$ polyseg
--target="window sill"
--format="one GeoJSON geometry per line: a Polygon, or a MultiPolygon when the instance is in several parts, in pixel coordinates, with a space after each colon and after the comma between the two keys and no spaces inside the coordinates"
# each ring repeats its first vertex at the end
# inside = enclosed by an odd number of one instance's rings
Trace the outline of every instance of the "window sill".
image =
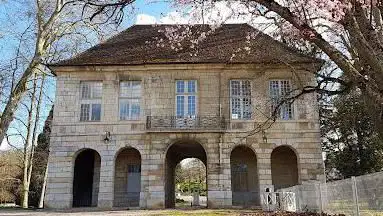
{"type": "Polygon", "coordinates": [[[256,120],[254,119],[230,119],[230,122],[253,122],[256,120]]]}
{"type": "MultiPolygon", "coordinates": [[[[312,122],[316,120],[314,119],[292,119],[286,120],[280,119],[276,119],[275,123],[283,123],[300,122],[312,122]]],[[[260,122],[264,122],[266,119],[264,121],[260,120],[252,119],[229,119],[229,122],[258,122],[258,123],[260,122]]]]}
{"type": "Polygon", "coordinates": [[[79,121],[79,123],[86,123],[84,124],[89,123],[99,123],[103,121],[99,120],[95,120],[93,121],[79,121]]]}
{"type": "Polygon", "coordinates": [[[123,120],[119,119],[118,122],[144,122],[144,120],[140,119],[129,119],[123,120]]]}

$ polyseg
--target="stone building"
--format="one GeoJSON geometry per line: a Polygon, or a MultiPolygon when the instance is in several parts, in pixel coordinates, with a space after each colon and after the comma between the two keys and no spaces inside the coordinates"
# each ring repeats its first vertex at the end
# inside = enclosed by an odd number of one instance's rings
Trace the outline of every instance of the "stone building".
{"type": "Polygon", "coordinates": [[[321,67],[321,62],[298,52],[245,24],[229,24],[213,30],[204,25],[187,26],[153,25],[136,25],[71,59],[50,66],[57,76],[57,88],[51,139],[46,204],[50,208],[64,208],[91,206],[103,208],[122,207],[157,208],[172,208],[175,204],[174,168],[181,160],[192,157],[200,159],[206,166],[208,208],[219,208],[235,206],[260,206],[262,191],[287,187],[308,181],[324,180],[316,94],[307,94],[293,102],[281,105],[276,113],[276,123],[270,124],[270,115],[281,99],[298,88],[315,83],[314,73],[321,67]]]}

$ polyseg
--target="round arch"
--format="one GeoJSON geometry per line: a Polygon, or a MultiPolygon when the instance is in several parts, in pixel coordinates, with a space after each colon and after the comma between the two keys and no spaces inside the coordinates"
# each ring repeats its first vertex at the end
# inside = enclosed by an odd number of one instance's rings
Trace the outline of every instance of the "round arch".
{"type": "Polygon", "coordinates": [[[72,207],[96,207],[98,202],[99,183],[100,179],[101,158],[100,154],[96,150],[88,148],[78,150],[74,155],[73,158],[74,169],[73,174],[72,201],[72,207]]]}
{"type": "Polygon", "coordinates": [[[290,187],[298,184],[299,182],[298,161],[298,157],[295,150],[291,146],[283,145],[274,148],[271,154],[271,163],[272,183],[274,186],[274,190],[278,190],[278,189],[290,187]]]}
{"type": "MultiPolygon", "coordinates": [[[[164,151],[165,156],[169,154],[169,150],[170,150],[176,147],[173,146],[177,146],[184,145],[183,147],[193,147],[193,145],[195,145],[194,147],[198,148],[202,151],[200,151],[201,154],[199,155],[204,155],[205,157],[206,158],[202,158],[194,157],[200,159],[206,166],[207,157],[207,153],[206,148],[203,143],[204,142],[201,142],[197,139],[183,138],[179,138],[181,139],[176,139],[171,141],[169,145],[166,147],[165,152],[164,151]]],[[[178,161],[180,161],[186,158],[190,158],[193,153],[190,154],[190,152],[181,152],[181,158],[184,158],[178,161]]],[[[165,158],[165,163],[166,161],[166,156],[165,158]]]]}
{"type": "Polygon", "coordinates": [[[140,152],[136,148],[130,147],[124,147],[117,151],[115,155],[114,164],[114,192],[113,207],[137,207],[139,206],[141,187],[141,156],[140,152]]]}
{"type": "Polygon", "coordinates": [[[238,145],[233,148],[230,154],[231,180],[232,198],[232,202],[233,206],[259,206],[260,204],[259,183],[257,161],[257,157],[255,152],[250,146],[244,145],[238,145]]]}
{"type": "Polygon", "coordinates": [[[252,151],[252,153],[256,156],[257,156],[257,152],[256,151],[251,145],[247,144],[240,144],[232,146],[230,150],[230,154],[237,148],[242,147],[247,148],[252,151]]]}
{"type": "Polygon", "coordinates": [[[205,149],[203,145],[199,142],[194,140],[186,139],[182,139],[176,141],[169,145],[165,152],[165,208],[175,208],[175,169],[178,163],[184,159],[189,158],[196,158],[202,161],[206,168],[206,174],[207,172],[207,154],[205,149]]]}

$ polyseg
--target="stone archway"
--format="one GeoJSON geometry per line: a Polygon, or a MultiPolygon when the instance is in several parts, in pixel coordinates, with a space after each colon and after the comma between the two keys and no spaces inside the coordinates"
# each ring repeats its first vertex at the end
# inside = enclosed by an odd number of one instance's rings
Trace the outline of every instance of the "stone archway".
{"type": "Polygon", "coordinates": [[[259,197],[259,185],[257,163],[257,159],[255,154],[252,149],[246,146],[241,145],[234,148],[231,153],[230,157],[231,175],[232,202],[232,206],[260,206],[259,197]]]}
{"type": "Polygon", "coordinates": [[[298,184],[298,174],[297,157],[294,151],[290,147],[286,146],[279,146],[272,151],[271,158],[272,183],[275,191],[279,189],[284,188],[290,187],[298,184]]]}
{"type": "Polygon", "coordinates": [[[207,157],[206,152],[202,145],[198,142],[189,140],[180,141],[173,144],[169,147],[166,153],[165,164],[165,208],[175,208],[175,169],[178,163],[184,159],[189,158],[196,158],[202,161],[207,169],[207,157]]]}
{"type": "Polygon", "coordinates": [[[131,148],[124,148],[116,154],[115,164],[114,185],[114,192],[113,207],[137,207],[139,206],[141,187],[141,156],[138,150],[131,148]]]}
{"type": "Polygon", "coordinates": [[[85,149],[80,152],[76,157],[74,165],[73,191],[73,207],[96,207],[98,202],[98,197],[100,176],[101,158],[99,154],[95,150],[91,149],[85,149]]]}

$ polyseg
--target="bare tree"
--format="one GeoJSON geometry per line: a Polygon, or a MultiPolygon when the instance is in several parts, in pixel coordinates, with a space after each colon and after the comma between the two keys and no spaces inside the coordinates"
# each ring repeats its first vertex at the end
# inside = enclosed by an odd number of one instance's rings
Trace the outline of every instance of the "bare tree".
{"type": "MultiPolygon", "coordinates": [[[[101,5],[99,1],[89,0],[27,0],[20,7],[26,10],[16,15],[24,15],[27,17],[18,17],[18,21],[25,19],[27,23],[25,31],[17,36],[20,40],[20,45],[15,53],[15,57],[11,61],[14,67],[5,67],[9,75],[14,75],[12,78],[12,85],[7,88],[7,94],[2,94],[1,97],[3,104],[0,111],[0,140],[3,140],[15,116],[19,104],[28,89],[27,83],[32,74],[40,74],[44,73],[49,74],[46,65],[72,56],[87,47],[94,44],[99,39],[104,39],[113,29],[108,21],[116,19],[117,14],[115,10],[121,10],[134,1],[103,1],[103,3],[116,6],[118,8],[110,9],[101,5]],[[116,2],[124,2],[125,6],[121,7],[117,6],[116,2]]],[[[12,29],[10,25],[8,29],[12,29]]]]}

